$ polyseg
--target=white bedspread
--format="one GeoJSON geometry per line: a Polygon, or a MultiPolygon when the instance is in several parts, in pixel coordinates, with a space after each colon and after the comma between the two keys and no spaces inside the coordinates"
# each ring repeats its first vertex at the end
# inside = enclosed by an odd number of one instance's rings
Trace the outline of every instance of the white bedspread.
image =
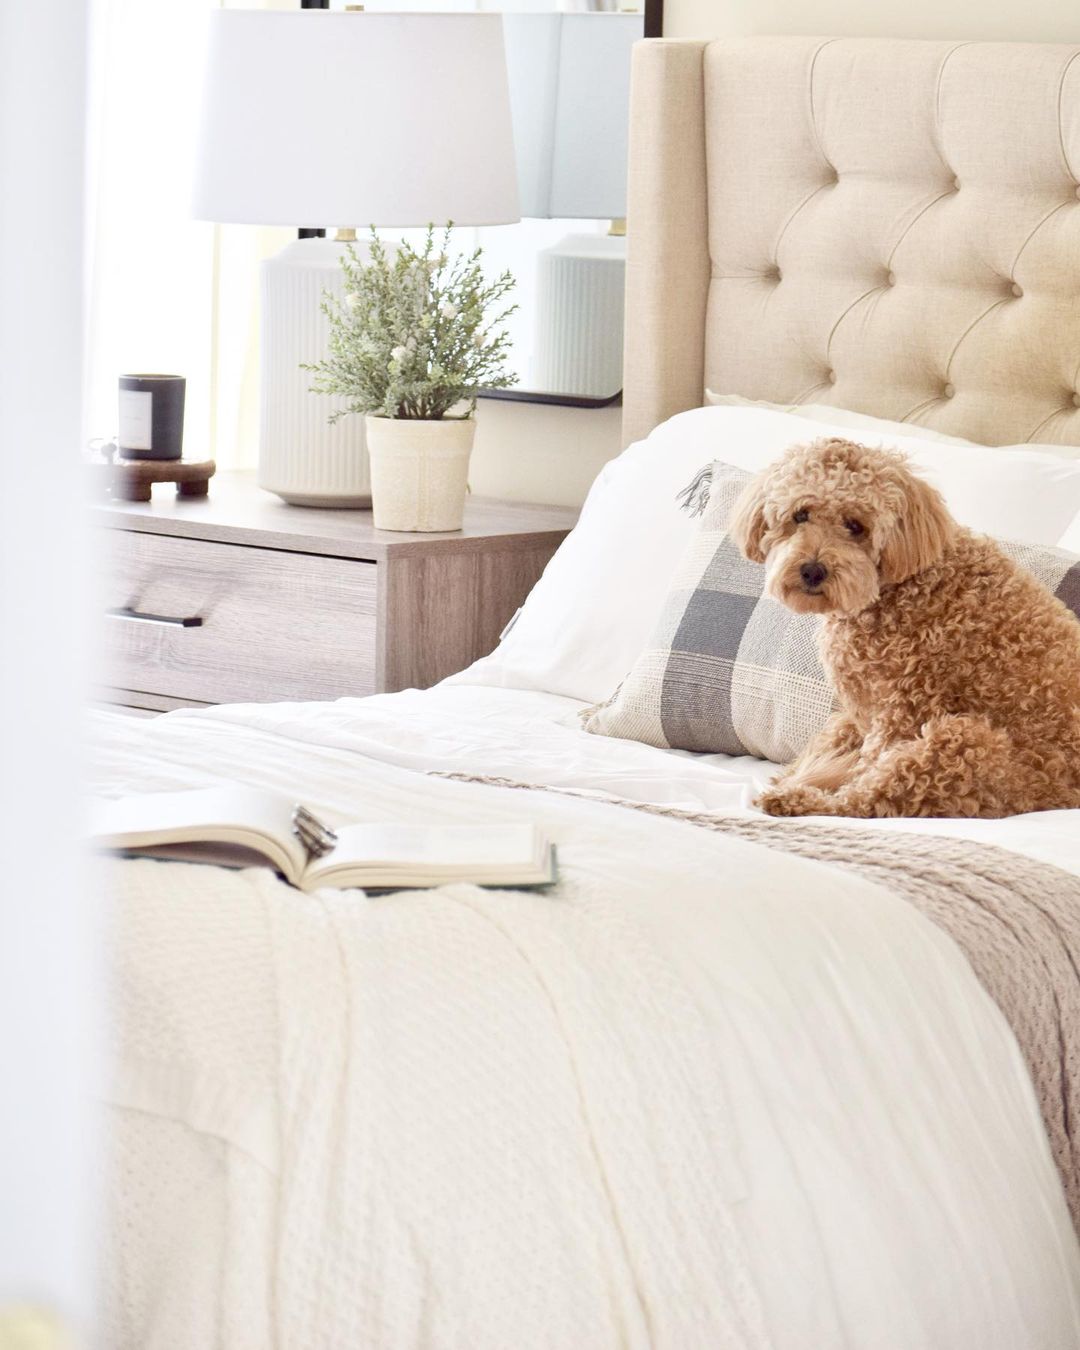
{"type": "MultiPolygon", "coordinates": [[[[452,683],[427,690],[326,703],[250,705],[217,708],[193,715],[264,729],[300,742],[338,748],[417,770],[461,770],[698,809],[746,812],[758,790],[777,772],[777,766],[749,756],[703,755],[654,748],[634,742],[582,734],[575,715],[584,705],[571,699],[540,693],[452,683]]],[[[1080,811],[1055,811],[998,820],[916,820],[863,821],[828,818],[828,825],[954,835],[1007,847],[1080,875],[1080,811]]]]}
{"type": "MultiPolygon", "coordinates": [[[[104,1345],[123,1347],[327,1347],[597,1350],[617,1346],[894,1350],[1062,1350],[1080,1345],[1080,1258],[1031,1088],[1011,1034],[952,943],[903,901],[847,873],[615,806],[424,778],[415,769],[465,769],[660,800],[744,808],[743,769],[589,737],[561,723],[576,706],[565,700],[459,687],[360,702],[219,709],[144,722],[102,718],[101,789],[113,792],[237,780],[284,789],[334,818],[538,819],[558,842],[564,879],[555,892],[506,894],[461,887],[368,900],[353,891],[304,896],[268,875],[144,861],[107,864],[116,908],[117,1071],[108,1090],[117,1156],[104,1345]]],[[[1080,868],[1073,816],[997,824],[995,841],[1080,868]]]]}

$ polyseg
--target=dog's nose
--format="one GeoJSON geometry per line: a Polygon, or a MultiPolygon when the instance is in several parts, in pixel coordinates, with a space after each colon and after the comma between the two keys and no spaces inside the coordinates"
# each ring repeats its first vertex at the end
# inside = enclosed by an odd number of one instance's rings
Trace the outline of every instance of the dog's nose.
{"type": "Polygon", "coordinates": [[[823,564],[817,561],[803,563],[800,568],[800,575],[804,585],[810,588],[818,588],[828,576],[828,570],[823,564]]]}

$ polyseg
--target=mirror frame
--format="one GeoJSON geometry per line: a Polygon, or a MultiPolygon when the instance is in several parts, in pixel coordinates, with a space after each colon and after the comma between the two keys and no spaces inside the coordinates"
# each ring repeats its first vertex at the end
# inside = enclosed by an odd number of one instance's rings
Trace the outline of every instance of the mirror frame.
{"type": "MultiPolygon", "coordinates": [[[[512,402],[518,402],[592,409],[597,409],[622,404],[622,389],[610,396],[596,398],[545,392],[515,389],[478,390],[478,398],[512,402]]],[[[643,35],[645,39],[662,37],[663,33],[663,0],[645,0],[643,35]]],[[[306,9],[329,9],[330,0],[300,0],[300,7],[306,9]]],[[[299,228],[299,238],[320,237],[326,235],[323,228],[299,228]]]]}
{"type": "MultiPolygon", "coordinates": [[[[501,401],[529,403],[590,409],[598,409],[622,404],[622,388],[610,396],[596,398],[511,388],[506,390],[478,390],[478,398],[501,401]]],[[[644,39],[657,38],[663,36],[663,12],[664,0],[645,0],[644,11],[644,39]]]]}

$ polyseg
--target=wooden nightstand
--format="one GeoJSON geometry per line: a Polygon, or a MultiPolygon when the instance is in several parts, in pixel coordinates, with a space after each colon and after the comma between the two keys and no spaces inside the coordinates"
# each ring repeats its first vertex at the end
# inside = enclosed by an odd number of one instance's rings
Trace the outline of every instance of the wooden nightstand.
{"type": "Polygon", "coordinates": [[[370,512],[290,507],[257,487],[249,474],[218,474],[206,499],[183,499],[167,492],[148,504],[109,502],[94,506],[96,518],[107,528],[100,553],[108,570],[102,593],[108,610],[98,683],[107,701],[152,711],[225,702],[329,699],[431,685],[489,651],[577,517],[565,508],[469,498],[461,532],[440,534],[402,534],[374,530],[370,512]]]}

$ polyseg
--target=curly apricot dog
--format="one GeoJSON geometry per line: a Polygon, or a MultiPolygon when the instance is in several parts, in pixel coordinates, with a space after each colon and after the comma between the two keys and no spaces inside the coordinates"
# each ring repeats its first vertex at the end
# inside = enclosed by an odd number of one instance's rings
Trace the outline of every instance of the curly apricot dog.
{"type": "Polygon", "coordinates": [[[767,563],[767,592],[796,612],[825,614],[820,647],[842,709],[758,800],[773,815],[989,817],[1080,805],[1080,625],[1069,610],[992,542],[957,525],[936,491],[910,471],[900,453],[869,449],[841,439],[826,439],[792,450],[748,485],[735,510],[733,534],[748,559],[767,563]]]}

